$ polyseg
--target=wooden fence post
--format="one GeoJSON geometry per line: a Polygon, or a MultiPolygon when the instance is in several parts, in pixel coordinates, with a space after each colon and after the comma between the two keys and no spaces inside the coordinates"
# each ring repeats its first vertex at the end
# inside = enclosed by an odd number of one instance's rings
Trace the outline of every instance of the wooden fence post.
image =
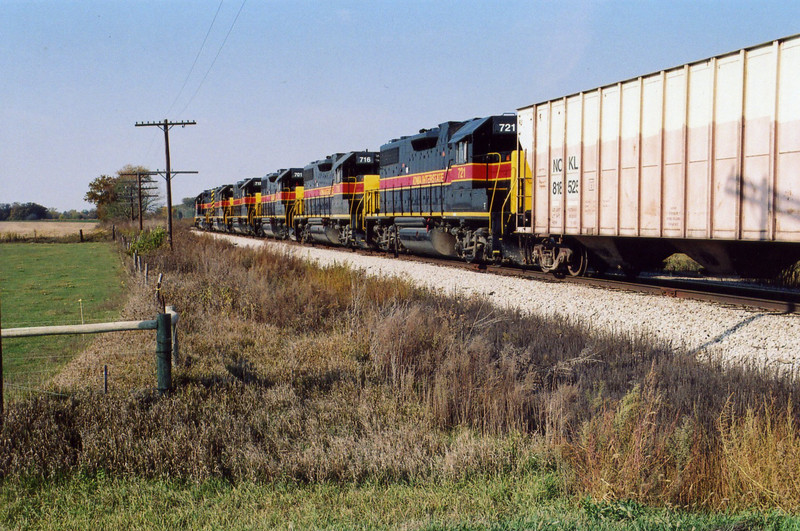
{"type": "Polygon", "coordinates": [[[171,314],[166,313],[162,313],[157,315],[157,345],[156,352],[158,389],[161,394],[165,394],[171,389],[172,385],[171,373],[172,349],[171,314]]]}
{"type": "MultiPolygon", "coordinates": [[[[180,363],[179,342],[178,338],[177,321],[172,324],[172,361],[173,365],[178,366],[180,363]]],[[[166,305],[165,308],[165,312],[171,315],[177,313],[173,305],[166,305]]]]}

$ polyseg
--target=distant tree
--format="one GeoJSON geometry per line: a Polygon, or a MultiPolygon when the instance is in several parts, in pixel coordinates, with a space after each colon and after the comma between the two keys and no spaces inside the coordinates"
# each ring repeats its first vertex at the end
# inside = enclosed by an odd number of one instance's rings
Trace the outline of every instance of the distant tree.
{"type": "Polygon", "coordinates": [[[27,221],[48,219],[48,209],[45,207],[36,203],[29,202],[27,203],[19,203],[15,202],[11,206],[8,218],[9,221],[27,221]]]}
{"type": "Polygon", "coordinates": [[[93,203],[97,209],[98,218],[102,220],[109,218],[109,209],[117,200],[116,190],[115,188],[116,178],[106,175],[102,175],[89,183],[89,189],[84,198],[87,202],[93,203]]]}
{"type": "MultiPolygon", "coordinates": [[[[139,172],[143,174],[149,172],[147,168],[140,166],[134,166],[129,164],[118,171],[116,176],[102,175],[90,182],[88,191],[85,196],[85,200],[96,205],[98,219],[127,219],[134,220],[138,218],[139,184],[135,173],[139,172]]],[[[155,211],[159,206],[159,197],[156,182],[151,175],[141,175],[142,208],[143,213],[155,211]]]]}
{"type": "Polygon", "coordinates": [[[9,214],[10,216],[11,205],[6,203],[2,203],[1,205],[0,203],[0,221],[4,221],[8,220],[9,214]]]}
{"type": "Polygon", "coordinates": [[[128,164],[117,172],[117,182],[116,187],[118,200],[117,204],[118,216],[134,220],[138,219],[139,184],[136,173],[141,174],[141,186],[142,208],[143,214],[156,211],[160,206],[160,198],[157,181],[149,173],[148,167],[136,166],[128,164]]]}
{"type": "Polygon", "coordinates": [[[173,207],[174,212],[178,219],[189,218],[193,218],[195,211],[195,197],[186,197],[181,200],[181,204],[173,207]]]}
{"type": "Polygon", "coordinates": [[[71,210],[63,212],[59,214],[58,219],[65,220],[76,220],[89,219],[89,216],[85,215],[84,212],[89,212],[87,211],[80,212],[72,208],[71,210]]]}

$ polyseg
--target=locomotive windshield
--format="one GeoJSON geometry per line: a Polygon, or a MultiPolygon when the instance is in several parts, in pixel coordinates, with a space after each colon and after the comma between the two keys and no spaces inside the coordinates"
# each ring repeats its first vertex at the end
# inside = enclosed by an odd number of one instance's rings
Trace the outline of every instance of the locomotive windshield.
{"type": "Polygon", "coordinates": [[[453,135],[450,142],[456,149],[456,160],[460,163],[471,162],[499,162],[507,159],[510,154],[516,147],[516,115],[502,115],[469,121],[453,135]]]}

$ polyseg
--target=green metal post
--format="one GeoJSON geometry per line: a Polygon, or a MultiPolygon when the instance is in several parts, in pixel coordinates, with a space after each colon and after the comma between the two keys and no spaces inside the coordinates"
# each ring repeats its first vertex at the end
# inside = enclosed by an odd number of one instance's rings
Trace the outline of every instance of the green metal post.
{"type": "Polygon", "coordinates": [[[172,387],[171,369],[172,347],[171,314],[162,313],[157,315],[157,346],[156,353],[158,390],[162,394],[166,394],[172,387]]]}

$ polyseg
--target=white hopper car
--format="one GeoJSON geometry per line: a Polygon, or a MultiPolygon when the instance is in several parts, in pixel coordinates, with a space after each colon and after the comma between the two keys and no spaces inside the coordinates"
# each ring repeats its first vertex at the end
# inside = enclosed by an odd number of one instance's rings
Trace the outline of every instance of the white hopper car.
{"type": "Polygon", "coordinates": [[[598,269],[620,268],[631,273],[656,264],[674,252],[685,252],[711,272],[736,273],[746,276],[769,276],[800,259],[800,35],[779,40],[518,109],[518,138],[532,175],[532,185],[525,192],[526,217],[516,234],[533,238],[533,257],[543,268],[555,271],[567,266],[572,274],[581,274],[589,261],[598,269]]]}

